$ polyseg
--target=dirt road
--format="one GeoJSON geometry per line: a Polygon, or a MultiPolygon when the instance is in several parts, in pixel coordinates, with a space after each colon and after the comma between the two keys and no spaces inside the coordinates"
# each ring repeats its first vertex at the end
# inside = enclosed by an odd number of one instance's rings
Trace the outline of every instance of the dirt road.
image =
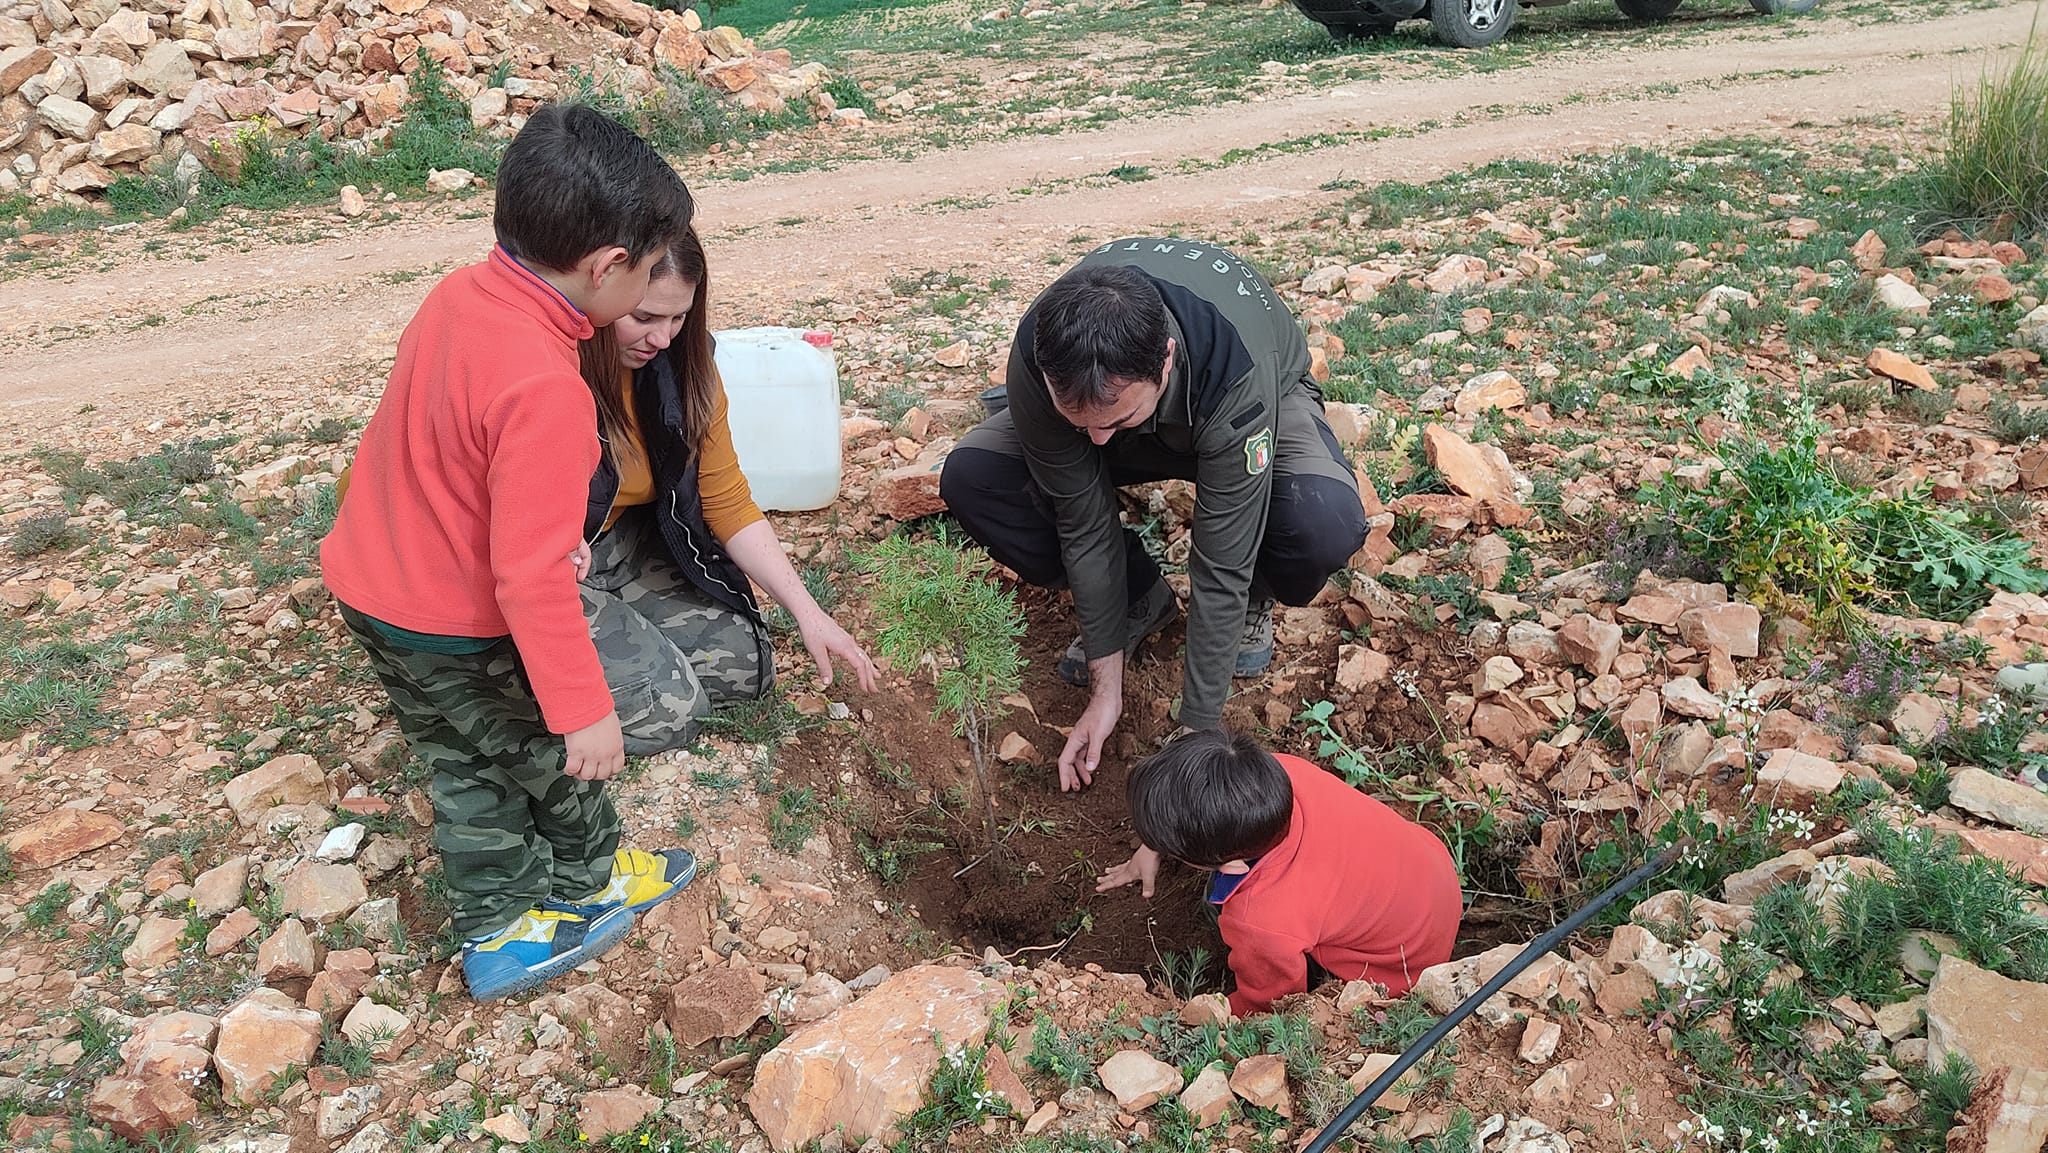
{"type": "MultiPolygon", "coordinates": [[[[1802,120],[1825,123],[1892,113],[1918,119],[1946,109],[1953,78],[1974,76],[1989,52],[2024,41],[2035,7],[2019,4],[1932,21],[1860,27],[1842,20],[1758,25],[1648,51],[1566,50],[1532,66],[1485,74],[1349,85],[1297,97],[1209,108],[1064,135],[1026,138],[816,172],[696,183],[721,273],[722,324],[787,319],[806,302],[856,293],[891,276],[1048,252],[1075,234],[1257,226],[1293,220],[1340,193],[1318,191],[1332,179],[1420,181],[1501,157],[1549,158],[1627,144],[1669,144],[1713,135],[1764,132],[1802,120]],[[1143,164],[1161,176],[1143,183],[1079,186],[1075,182],[1123,164],[1143,164]],[[1308,149],[1297,143],[1321,132],[1357,141],[1308,149]],[[1224,164],[1224,152],[1297,142],[1224,164]]],[[[238,392],[312,390],[337,367],[385,356],[439,267],[473,259],[489,242],[488,223],[467,203],[469,220],[446,208],[407,209],[409,220],[302,243],[265,241],[191,258],[119,262],[111,270],[15,279],[0,286],[0,408],[18,444],[92,404],[107,418],[187,407],[238,392]]]]}

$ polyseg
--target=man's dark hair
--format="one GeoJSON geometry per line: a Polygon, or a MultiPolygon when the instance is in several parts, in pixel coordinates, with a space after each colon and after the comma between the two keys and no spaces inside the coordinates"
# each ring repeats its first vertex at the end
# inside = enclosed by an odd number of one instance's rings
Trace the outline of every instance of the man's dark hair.
{"type": "Polygon", "coordinates": [[[1114,402],[1126,383],[1157,378],[1166,359],[1169,339],[1166,304],[1156,286],[1138,269],[1117,265],[1082,265],[1064,274],[1042,293],[1037,303],[1033,354],[1058,404],[1071,411],[1088,411],[1114,402]]]}
{"type": "Polygon", "coordinates": [[[1294,797],[1287,772],[1270,752],[1251,737],[1222,731],[1198,731],[1184,736],[1133,768],[1127,780],[1127,806],[1136,834],[1143,844],[1167,857],[1205,868],[1261,855],[1281,843],[1290,829],[1294,797]]]}
{"type": "Polygon", "coordinates": [[[625,248],[635,262],[666,246],[691,225],[694,208],[689,191],[668,163],[634,133],[602,113],[582,104],[549,104],[536,109],[508,147],[499,166],[493,222],[498,243],[514,258],[557,271],[569,270],[591,253],[614,245],[625,248]]]}

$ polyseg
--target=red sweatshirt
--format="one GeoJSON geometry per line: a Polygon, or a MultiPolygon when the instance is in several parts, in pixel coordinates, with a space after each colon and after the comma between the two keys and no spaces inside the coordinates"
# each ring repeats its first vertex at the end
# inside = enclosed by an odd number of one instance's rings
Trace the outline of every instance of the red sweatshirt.
{"type": "Polygon", "coordinates": [[[594,400],[579,373],[577,343],[594,332],[587,318],[551,286],[497,248],[485,262],[457,270],[432,290],[401,337],[387,388],[355,459],[350,494],[320,552],[325,581],[338,600],[367,615],[416,632],[471,637],[512,636],[550,730],[564,734],[600,720],[614,708],[581,606],[570,554],[579,546],[591,475],[600,454],[594,400]]]}
{"type": "Polygon", "coordinates": [[[1310,957],[1338,978],[1376,980],[1398,995],[1407,991],[1424,968],[1449,960],[1462,911],[1462,892],[1448,848],[1432,833],[1302,758],[1277,754],[1294,788],[1294,809],[1290,830],[1279,846],[1260,857],[1222,904],[1218,920],[1238,987],[1229,998],[1234,1014],[1259,1013],[1280,996],[1305,991],[1310,957]]]}

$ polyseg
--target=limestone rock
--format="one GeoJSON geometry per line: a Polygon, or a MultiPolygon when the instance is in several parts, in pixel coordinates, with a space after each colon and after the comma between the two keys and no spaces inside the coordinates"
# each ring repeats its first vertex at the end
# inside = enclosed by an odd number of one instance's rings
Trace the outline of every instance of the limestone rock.
{"type": "Polygon", "coordinates": [[[947,505],[940,491],[940,479],[943,457],[929,462],[922,460],[886,471],[876,478],[870,489],[870,502],[878,513],[897,521],[909,521],[946,511],[947,505]]]}
{"type": "Polygon", "coordinates": [[[111,815],[63,806],[46,814],[6,837],[5,844],[17,866],[35,869],[47,869],[85,853],[115,843],[125,831],[122,822],[111,815]]]}
{"type": "Polygon", "coordinates": [[[1114,1096],[1121,1111],[1136,1113],[1150,1107],[1165,1096],[1177,1094],[1183,1087],[1182,1075],[1177,1068],[1160,1061],[1144,1050],[1126,1049],[1115,1053],[1098,1068],[1097,1073],[1104,1088],[1114,1096]]]}
{"type": "Polygon", "coordinates": [[[80,141],[90,140],[99,121],[98,112],[87,104],[57,95],[52,95],[44,98],[36,107],[38,121],[50,130],[80,141]]]}
{"type": "Polygon", "coordinates": [[[148,917],[141,922],[132,941],[126,946],[122,954],[124,963],[129,967],[141,971],[155,970],[175,959],[179,951],[179,943],[183,930],[182,922],[166,917],[148,917]]]}
{"type": "Polygon", "coordinates": [[[198,74],[185,50],[176,41],[159,41],[145,50],[136,64],[130,69],[129,78],[133,84],[155,95],[176,97],[198,79],[198,74]]]}
{"type": "Polygon", "coordinates": [[[755,973],[718,965],[680,981],[671,987],[665,1018],[679,1046],[693,1048],[715,1039],[743,1037],[765,1013],[764,991],[755,973]]]}
{"type": "Polygon", "coordinates": [[[1557,1022],[1551,1021],[1539,1015],[1531,1015],[1525,1024],[1518,1048],[1519,1059],[1534,1065],[1546,1065],[1553,1059],[1562,1038],[1562,1028],[1557,1022]]]}
{"type": "Polygon", "coordinates": [[[1659,690],[1665,708],[1676,715],[1705,720],[1718,720],[1725,711],[1723,702],[1691,676],[1681,676],[1666,682],[1659,690]]]}
{"type": "Polygon", "coordinates": [[[1952,778],[1950,790],[1950,803],[1956,807],[1989,821],[2026,832],[2048,835],[2048,795],[2026,785],[1997,776],[1978,768],[1964,768],[1952,778]]]}
{"type": "Polygon", "coordinates": [[[1527,398],[1526,388],[1511,374],[1504,371],[1493,371],[1478,375],[1465,382],[1453,401],[1453,410],[1462,415],[1476,415],[1493,409],[1508,410],[1523,407],[1527,398]]]}
{"type": "Polygon", "coordinates": [[[859,1001],[791,1035],[757,1064],[746,1103],[774,1149],[788,1151],[837,1129],[849,1143],[880,1136],[886,1144],[898,1121],[917,1109],[942,1055],[977,1042],[986,1034],[992,1010],[1007,994],[1002,984],[965,970],[924,964],[891,976],[859,1001]]]}
{"type": "Polygon", "coordinates": [[[361,1126],[382,1094],[381,1088],[373,1084],[349,1087],[338,1094],[321,1098],[316,1115],[316,1132],[324,1140],[332,1141],[344,1138],[361,1126]]]}
{"type": "Polygon", "coordinates": [[[367,205],[361,192],[355,185],[345,185],[340,190],[338,196],[338,210],[343,217],[352,219],[362,216],[367,210],[367,205]]]}
{"type": "Polygon", "coordinates": [[[168,1076],[141,1078],[114,1076],[102,1079],[93,1088],[87,1100],[87,1114],[127,1141],[144,1142],[196,1120],[199,1107],[185,1083],[168,1076]]]}
{"type": "Polygon", "coordinates": [[[367,901],[368,891],[359,871],[351,865],[332,865],[307,862],[297,866],[285,880],[282,890],[285,912],[323,925],[342,918],[367,901]]]}
{"type": "Polygon", "coordinates": [[[1210,1064],[1179,1095],[1179,1104],[1195,1121],[1198,1128],[1208,1128],[1221,1122],[1234,1100],[1229,1078],[1220,1065],[1210,1064]]]}
{"type": "Polygon", "coordinates": [[[259,991],[235,1005],[221,1019],[213,1060],[225,1100],[245,1107],[259,1104],[279,1074],[292,1065],[307,1067],[320,1046],[322,1027],[320,1014],[294,1006],[288,998],[271,991],[259,991]]]}
{"type": "Polygon", "coordinates": [[[1258,1054],[1241,1060],[1228,1080],[1232,1092],[1252,1105],[1273,1110],[1283,1117],[1291,1117],[1291,1101],[1284,1058],[1273,1054],[1258,1054]]]}
{"type": "Polygon", "coordinates": [[[1573,1060],[1564,1062],[1547,1071],[1532,1084],[1528,1092],[1531,1105],[1539,1108],[1560,1109],[1568,1107],[1572,1102],[1583,1073],[1583,1063],[1573,1060]]]}
{"type": "Polygon", "coordinates": [[[1839,788],[1845,777],[1845,771],[1842,766],[1831,761],[1789,748],[1774,749],[1756,776],[1758,783],[1768,788],[1802,796],[1815,797],[1830,795],[1839,788]]]}
{"type": "Polygon", "coordinates": [[[342,1020],[342,1034],[358,1044],[368,1044],[378,1061],[394,1061],[412,1042],[412,1018],[363,996],[342,1020]]]}
{"type": "Polygon", "coordinates": [[[1453,490],[1483,501],[1510,503],[1515,499],[1513,468],[1500,448],[1490,444],[1472,444],[1446,425],[1432,424],[1424,427],[1423,438],[1428,463],[1440,472],[1453,490]]]}
{"type": "Polygon", "coordinates": [[[1391,675],[1393,665],[1391,659],[1365,645],[1350,644],[1340,646],[1335,676],[1339,686],[1347,691],[1355,693],[1381,682],[1391,675]]]}
{"type": "Polygon", "coordinates": [[[1761,615],[1755,607],[1737,602],[1690,607],[1679,616],[1678,625],[1681,638],[1690,646],[1704,650],[1717,648],[1733,657],[1752,658],[1758,656],[1761,625],[1761,615]]]}
{"type": "MultiPolygon", "coordinates": [[[[1525,1116],[1509,1122],[1502,1133],[1498,1153],[1572,1153],[1572,1148],[1566,1138],[1534,1118],[1525,1116]]],[[[1535,1087],[1531,1086],[1531,1096],[1535,1097],[1535,1087]]]]}
{"type": "Polygon", "coordinates": [[[636,1085],[628,1085],[619,1088],[586,1093],[580,1102],[578,1116],[578,1131],[594,1142],[623,1133],[630,1133],[662,1107],[662,1100],[636,1085]]]}
{"type": "Polygon", "coordinates": [[[1802,849],[1795,849],[1751,868],[1731,875],[1724,882],[1724,896],[1731,905],[1752,905],[1765,893],[1783,884],[1803,881],[1819,863],[1813,852],[1802,849]]]}
{"type": "Polygon", "coordinates": [[[136,163],[155,155],[161,143],[161,133],[143,124],[131,122],[101,132],[94,138],[89,155],[94,162],[102,165],[136,163]]]}
{"type": "Polygon", "coordinates": [[[430,172],[424,183],[427,191],[445,194],[461,191],[470,187],[475,181],[474,173],[466,169],[455,168],[430,172]]]}
{"type": "Polygon", "coordinates": [[[1556,634],[1558,645],[1564,656],[1598,678],[1610,672],[1619,654],[1623,639],[1623,631],[1619,625],[1604,621],[1587,614],[1579,614],[1568,621],[1556,634]]]}
{"type": "Polygon", "coordinates": [[[1968,1058],[1982,1072],[2002,1068],[2048,1069],[2048,1054],[2043,1053],[2042,1038],[2048,1035],[2048,984],[2014,980],[1980,968],[1958,956],[1941,956],[1927,994],[1926,1013],[1930,1063],[1938,1067],[1952,1051],[1968,1058]]]}
{"type": "Polygon", "coordinates": [[[242,905],[249,871],[249,862],[247,856],[235,856],[203,872],[194,880],[192,899],[195,911],[202,917],[210,918],[221,916],[242,905]]]}
{"type": "Polygon", "coordinates": [[[256,970],[258,977],[267,982],[286,980],[311,979],[319,970],[322,949],[312,938],[301,921],[295,918],[287,918],[258,948],[256,970]]]}
{"type": "Polygon", "coordinates": [[[1874,288],[1874,294],[1878,302],[1886,308],[1920,316],[1927,316],[1932,302],[1916,288],[1895,275],[1886,274],[1877,278],[1874,288]]]}
{"type": "Polygon", "coordinates": [[[270,808],[280,805],[322,804],[331,807],[335,802],[334,793],[318,763],[312,757],[302,754],[292,754],[274,758],[255,769],[228,782],[223,791],[224,798],[243,826],[252,826],[270,808]]]}

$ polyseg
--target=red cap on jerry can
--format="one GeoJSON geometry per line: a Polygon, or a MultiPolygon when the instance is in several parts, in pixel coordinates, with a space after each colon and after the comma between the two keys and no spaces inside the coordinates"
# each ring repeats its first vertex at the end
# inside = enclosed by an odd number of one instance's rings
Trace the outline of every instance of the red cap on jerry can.
{"type": "Polygon", "coordinates": [[[810,345],[823,349],[830,349],[833,344],[833,334],[827,331],[809,330],[804,333],[802,339],[810,345]]]}

